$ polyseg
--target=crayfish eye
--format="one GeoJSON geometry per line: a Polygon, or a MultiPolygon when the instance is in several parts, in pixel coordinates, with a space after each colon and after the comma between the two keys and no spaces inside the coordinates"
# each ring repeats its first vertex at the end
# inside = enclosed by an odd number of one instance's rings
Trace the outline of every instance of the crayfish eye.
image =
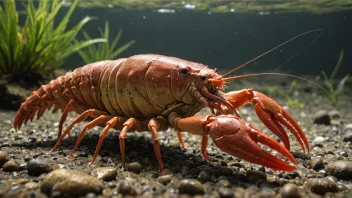
{"type": "Polygon", "coordinates": [[[189,72],[186,68],[182,68],[179,73],[180,73],[181,78],[182,77],[185,77],[189,76],[189,72]]]}
{"type": "Polygon", "coordinates": [[[203,75],[200,77],[202,81],[205,81],[206,80],[206,76],[204,75],[203,75]]]}

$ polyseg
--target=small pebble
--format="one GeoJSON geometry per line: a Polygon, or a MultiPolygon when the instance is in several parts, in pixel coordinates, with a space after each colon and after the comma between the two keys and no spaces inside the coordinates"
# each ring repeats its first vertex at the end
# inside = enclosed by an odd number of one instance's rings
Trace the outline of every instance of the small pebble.
{"type": "Polygon", "coordinates": [[[18,162],[13,161],[15,160],[9,160],[11,161],[7,161],[4,165],[3,164],[2,171],[7,172],[17,171],[19,167],[17,163],[18,162]]]}
{"type": "Polygon", "coordinates": [[[292,154],[295,158],[299,158],[302,159],[307,160],[311,159],[311,154],[305,153],[295,152],[291,152],[292,154]]]}
{"type": "Polygon", "coordinates": [[[272,188],[267,187],[263,187],[263,189],[262,187],[259,193],[259,197],[264,197],[262,198],[268,197],[266,198],[273,197],[274,197],[276,193],[272,188]]]}
{"type": "Polygon", "coordinates": [[[314,138],[313,142],[316,144],[320,144],[324,142],[325,140],[325,138],[321,136],[318,136],[314,138]]]}
{"type": "Polygon", "coordinates": [[[24,187],[28,190],[35,190],[39,188],[39,184],[35,182],[30,182],[26,183],[24,187]]]}
{"type": "Polygon", "coordinates": [[[47,161],[36,158],[31,160],[27,163],[27,170],[29,175],[33,175],[37,176],[43,173],[48,173],[52,171],[53,169],[48,163],[47,161]]]}
{"type": "Polygon", "coordinates": [[[187,194],[192,195],[203,194],[205,193],[203,185],[197,180],[193,179],[182,179],[180,183],[178,189],[180,194],[187,194]]]}
{"type": "Polygon", "coordinates": [[[339,153],[340,155],[344,157],[348,157],[349,156],[347,152],[343,151],[339,153]]]}
{"type": "Polygon", "coordinates": [[[188,175],[190,167],[189,169],[189,167],[184,165],[184,166],[181,167],[181,175],[184,176],[188,175]]]}
{"type": "Polygon", "coordinates": [[[261,171],[253,170],[248,170],[246,176],[247,176],[249,180],[255,181],[260,180],[266,181],[267,179],[267,177],[265,173],[261,171]]]}
{"type": "Polygon", "coordinates": [[[330,125],[330,121],[331,119],[327,112],[323,110],[318,111],[314,116],[313,115],[314,121],[315,124],[319,124],[330,125]]]}
{"type": "Polygon", "coordinates": [[[331,175],[336,177],[340,179],[344,179],[351,180],[352,178],[352,163],[351,161],[343,160],[339,160],[341,161],[336,161],[328,164],[325,168],[327,175],[331,175]]]}
{"type": "Polygon", "coordinates": [[[133,162],[126,165],[127,172],[128,171],[138,174],[142,171],[143,167],[142,166],[139,162],[133,162]]]}
{"type": "Polygon", "coordinates": [[[218,189],[218,192],[221,198],[232,198],[234,197],[234,193],[232,189],[231,188],[221,187],[218,189]]]}
{"type": "Polygon", "coordinates": [[[211,181],[211,175],[208,171],[204,171],[204,170],[202,171],[198,174],[197,179],[198,180],[203,183],[210,181],[211,181]]]}
{"type": "Polygon", "coordinates": [[[332,181],[336,183],[337,181],[338,183],[338,179],[336,177],[332,176],[327,176],[326,178],[331,180],[332,181]]]}
{"type": "Polygon", "coordinates": [[[313,179],[309,179],[306,183],[306,187],[307,185],[308,189],[317,194],[323,195],[328,192],[337,192],[338,190],[337,184],[329,179],[325,178],[311,178],[313,179]]]}
{"type": "Polygon", "coordinates": [[[318,170],[324,168],[324,164],[322,159],[320,158],[312,158],[308,163],[311,168],[315,170],[318,170]]]}
{"type": "Polygon", "coordinates": [[[101,180],[106,181],[111,181],[116,179],[117,175],[117,170],[113,167],[101,167],[93,170],[91,174],[95,177],[96,177],[101,180]]]}
{"type": "Polygon", "coordinates": [[[352,131],[350,131],[346,132],[343,136],[343,141],[348,142],[352,142],[352,131]]]}
{"type": "Polygon", "coordinates": [[[339,119],[341,116],[340,112],[336,110],[332,110],[328,112],[328,114],[331,118],[335,119],[339,119]]]}
{"type": "Polygon", "coordinates": [[[301,197],[299,191],[299,189],[296,184],[290,183],[285,184],[280,190],[279,193],[280,194],[282,198],[299,198],[301,197]]]}
{"type": "Polygon", "coordinates": [[[228,179],[223,177],[218,177],[221,178],[217,181],[216,186],[223,187],[231,187],[231,183],[228,179]]]}
{"type": "Polygon", "coordinates": [[[7,162],[11,159],[10,158],[7,152],[3,151],[0,151],[0,168],[7,162]]]}
{"type": "Polygon", "coordinates": [[[221,176],[231,176],[233,173],[232,169],[225,167],[226,168],[221,168],[216,172],[218,173],[214,175],[221,176]]]}
{"type": "Polygon", "coordinates": [[[119,193],[125,196],[126,195],[136,196],[137,194],[137,193],[135,189],[129,182],[125,181],[121,181],[118,186],[118,193],[119,193]]]}
{"type": "Polygon", "coordinates": [[[160,184],[166,185],[171,182],[171,175],[161,175],[163,176],[159,176],[157,179],[157,182],[162,183],[160,184]]]}
{"type": "Polygon", "coordinates": [[[78,197],[86,195],[88,193],[95,193],[99,194],[103,191],[104,186],[101,181],[97,178],[80,171],[65,169],[58,169],[53,171],[46,175],[42,182],[40,187],[41,191],[49,195],[53,192],[60,192],[61,196],[74,197],[78,197]]]}

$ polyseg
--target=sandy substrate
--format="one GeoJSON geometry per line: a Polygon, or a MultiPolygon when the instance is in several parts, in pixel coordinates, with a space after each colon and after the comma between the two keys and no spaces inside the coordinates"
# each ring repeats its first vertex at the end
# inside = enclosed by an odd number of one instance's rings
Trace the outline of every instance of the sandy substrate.
{"type": "MultiPolygon", "coordinates": [[[[338,111],[332,107],[327,98],[317,94],[315,89],[308,90],[297,88],[293,97],[305,102],[303,109],[285,106],[287,100],[279,94],[273,98],[283,105],[299,123],[306,135],[311,147],[310,154],[304,153],[292,134],[288,134],[291,141],[291,150],[298,163],[296,172],[286,173],[277,171],[250,163],[224,153],[210,141],[207,150],[211,162],[204,161],[200,151],[200,137],[195,136],[184,133],[185,142],[193,150],[186,150],[179,146],[178,138],[174,130],[159,133],[159,140],[165,168],[165,175],[160,177],[151,141],[151,136],[148,132],[140,133],[128,133],[126,141],[126,152],[128,167],[128,171],[122,170],[118,138],[118,131],[112,130],[105,140],[96,162],[89,167],[89,163],[92,158],[101,128],[97,126],[88,132],[73,158],[65,158],[73,148],[80,130],[84,127],[85,123],[77,124],[72,131],[70,137],[66,138],[57,150],[51,154],[47,154],[56,142],[58,123],[61,113],[52,114],[48,112],[39,120],[33,121],[15,132],[12,126],[15,112],[11,111],[0,111],[0,168],[0,197],[75,197],[79,196],[92,197],[120,197],[124,195],[150,197],[154,196],[177,197],[182,194],[211,197],[352,197],[352,146],[351,142],[352,124],[352,105],[351,101],[352,91],[348,86],[340,98],[338,111]],[[320,113],[324,123],[328,119],[330,123],[322,124],[314,124],[315,116],[321,109],[327,113],[320,113]],[[66,172],[57,169],[65,169],[76,170],[66,172]]],[[[238,110],[243,119],[275,138],[258,119],[251,105],[247,105],[238,110]]],[[[265,92],[267,88],[275,84],[252,85],[265,92]]],[[[78,115],[72,112],[66,122],[65,127],[78,115]]],[[[208,114],[207,109],[200,114],[208,114]]]]}

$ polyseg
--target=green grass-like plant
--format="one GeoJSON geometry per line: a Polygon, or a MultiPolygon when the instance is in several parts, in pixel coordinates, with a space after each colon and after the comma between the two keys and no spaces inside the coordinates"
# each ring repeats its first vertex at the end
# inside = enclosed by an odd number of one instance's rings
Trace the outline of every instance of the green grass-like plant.
{"type": "MultiPolygon", "coordinates": [[[[83,60],[86,64],[102,60],[109,60],[114,59],[121,53],[127,49],[136,42],[134,40],[130,41],[122,46],[118,48],[116,48],[116,46],[122,35],[123,31],[121,28],[114,40],[110,43],[109,25],[107,21],[105,23],[105,27],[104,32],[99,28],[100,33],[102,38],[106,39],[107,42],[103,43],[99,43],[91,45],[84,49],[78,51],[79,54],[83,60]]],[[[91,38],[88,34],[87,32],[83,32],[85,39],[90,40],[91,38]]]]}
{"type": "Polygon", "coordinates": [[[296,99],[292,98],[291,95],[293,95],[294,88],[298,87],[297,86],[297,80],[293,80],[291,83],[289,88],[287,89],[280,88],[279,86],[270,87],[267,94],[272,95],[278,94],[284,97],[285,97],[287,105],[292,108],[298,108],[302,109],[304,107],[305,103],[306,102],[296,99]]]}
{"type": "Polygon", "coordinates": [[[5,0],[0,7],[0,74],[8,74],[16,76],[22,76],[29,72],[39,72],[43,74],[51,73],[62,64],[65,58],[79,50],[94,43],[101,42],[105,42],[105,39],[91,39],[83,41],[76,41],[76,36],[85,24],[94,18],[88,17],[84,18],[71,28],[67,26],[71,16],[78,4],[78,0],[74,0],[61,20],[58,22],[56,18],[62,6],[61,0],[54,0],[50,1],[44,0],[36,3],[32,0],[28,0],[28,3],[22,2],[25,8],[26,19],[24,24],[21,28],[18,23],[18,12],[16,8],[15,0],[5,0]]]}
{"type": "Polygon", "coordinates": [[[335,87],[335,85],[334,81],[336,81],[335,77],[342,62],[344,54],[344,50],[342,49],[337,63],[329,77],[325,71],[321,71],[324,81],[324,83],[327,89],[327,93],[326,93],[331,103],[334,107],[337,107],[338,105],[338,99],[343,90],[345,82],[349,79],[350,75],[348,73],[344,78],[343,77],[335,87]]]}

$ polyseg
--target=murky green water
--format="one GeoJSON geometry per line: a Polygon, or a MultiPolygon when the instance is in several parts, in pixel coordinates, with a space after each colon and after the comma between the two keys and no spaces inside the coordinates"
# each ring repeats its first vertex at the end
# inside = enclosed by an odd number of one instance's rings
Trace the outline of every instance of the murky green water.
{"type": "MultiPolygon", "coordinates": [[[[292,60],[280,67],[279,72],[304,75],[304,74],[319,75],[321,70],[330,73],[337,62],[341,49],[345,49],[345,55],[339,71],[340,76],[352,71],[352,42],[351,38],[352,32],[352,8],[348,1],[340,1],[333,3],[329,1],[320,1],[316,3],[301,1],[286,3],[270,1],[263,5],[259,3],[246,5],[231,4],[227,1],[218,1],[214,3],[207,1],[206,5],[202,6],[196,1],[185,1],[173,6],[167,3],[154,5],[146,4],[144,10],[141,1],[120,1],[120,7],[118,1],[110,1],[112,4],[98,2],[101,8],[89,1],[88,8],[82,8],[76,9],[72,22],[76,22],[87,15],[97,17],[97,19],[87,24],[84,29],[91,35],[99,36],[98,27],[103,28],[105,21],[109,21],[112,35],[116,35],[120,28],[125,29],[120,44],[125,43],[131,40],[137,40],[133,46],[119,56],[126,57],[137,54],[154,53],[173,56],[201,63],[224,70],[228,70],[242,64],[289,39],[304,32],[316,29],[323,29],[323,34],[308,49],[292,60]]],[[[314,32],[296,39],[244,68],[240,72],[270,72],[275,70],[279,65],[305,48],[317,37],[320,32],[314,32]]],[[[79,56],[75,55],[69,58],[63,68],[75,68],[83,64],[79,56]]]]}

